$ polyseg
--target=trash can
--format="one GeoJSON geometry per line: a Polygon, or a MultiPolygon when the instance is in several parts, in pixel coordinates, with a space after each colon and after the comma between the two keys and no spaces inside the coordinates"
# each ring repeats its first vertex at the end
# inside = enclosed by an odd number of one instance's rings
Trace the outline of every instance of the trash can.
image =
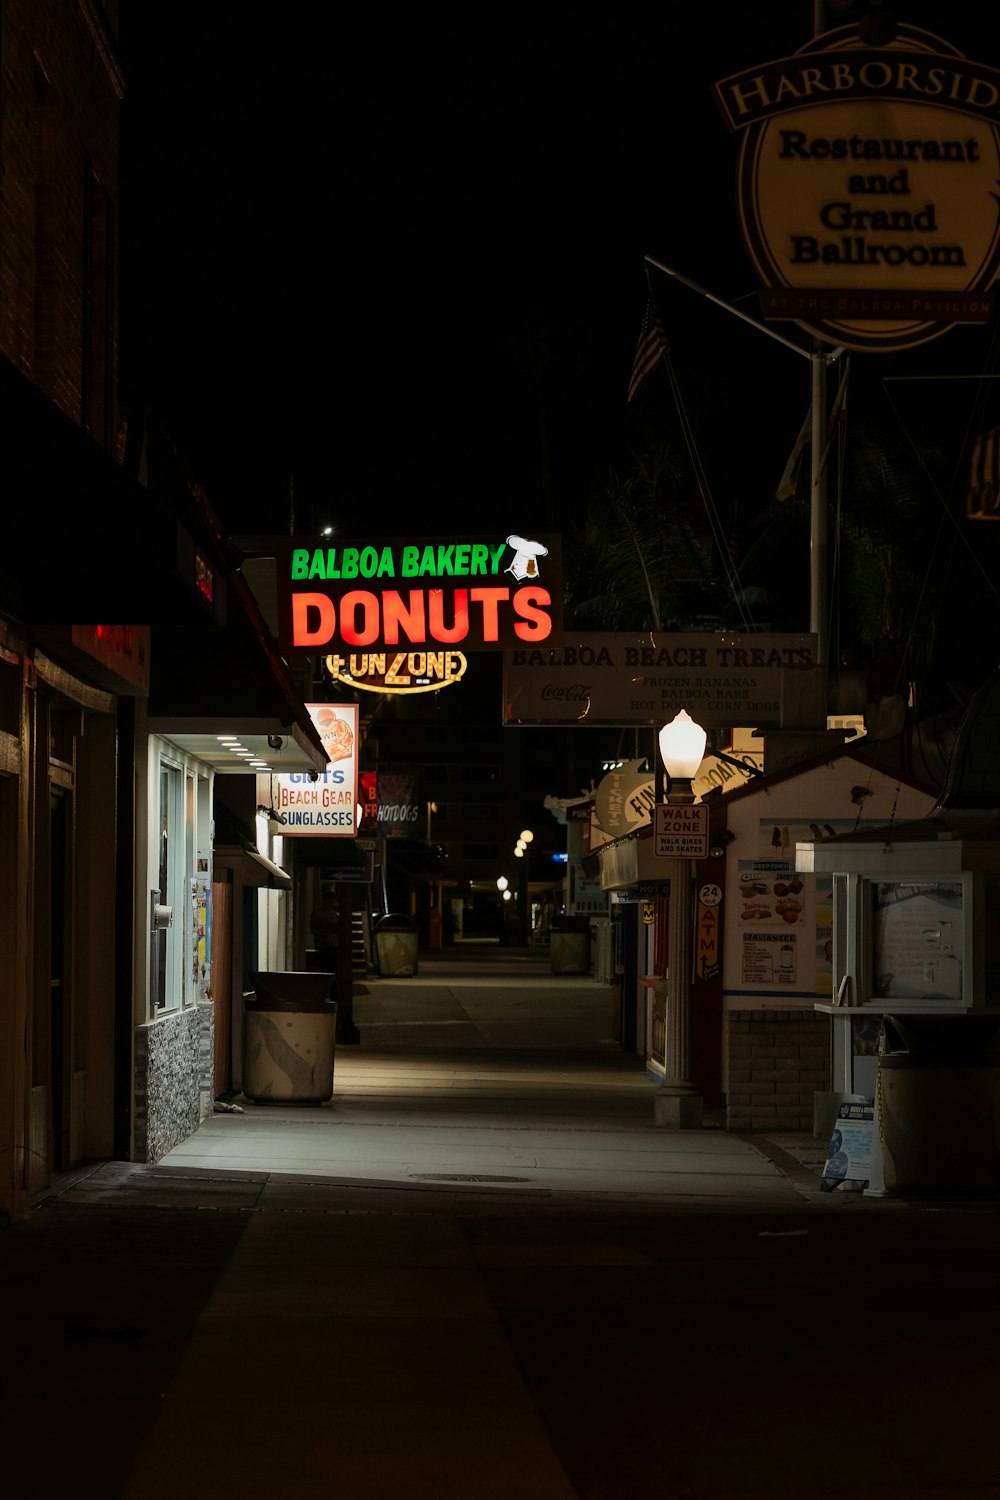
{"type": "Polygon", "coordinates": [[[243,1093],[255,1102],[320,1103],[332,1098],[337,1007],[329,995],[336,976],[324,971],[258,971],[249,975],[253,993],[245,999],[243,1093]]]}
{"type": "Polygon", "coordinates": [[[585,916],[563,914],[553,917],[550,930],[549,944],[550,972],[554,974],[589,974],[591,963],[590,918],[585,916]]]}
{"type": "Polygon", "coordinates": [[[1000,1017],[966,1014],[953,1016],[885,1016],[886,1051],[879,1055],[875,1114],[882,1142],[884,1180],[886,1193],[953,1194],[995,1193],[1000,1187],[1000,1017]]]}
{"type": "Polygon", "coordinates": [[[418,967],[418,934],[414,921],[403,914],[390,913],[378,918],[373,925],[376,963],[381,977],[406,977],[416,975],[418,967]]]}

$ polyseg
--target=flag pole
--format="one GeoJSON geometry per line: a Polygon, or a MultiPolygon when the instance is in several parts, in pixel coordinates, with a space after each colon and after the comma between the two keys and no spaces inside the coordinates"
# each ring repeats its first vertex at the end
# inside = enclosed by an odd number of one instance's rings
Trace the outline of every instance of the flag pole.
{"type": "Polygon", "coordinates": [[[810,353],[811,367],[810,546],[810,632],[817,637],[817,666],[829,666],[829,589],[827,567],[827,496],[826,469],[827,357],[815,341],[810,353]]]}
{"type": "Polygon", "coordinates": [[[825,434],[827,403],[827,368],[845,353],[839,345],[826,352],[817,339],[809,349],[788,338],[704,288],[690,278],[651,255],[644,255],[645,261],[811,363],[811,381],[810,532],[810,632],[817,638],[817,666],[829,666],[829,590],[827,574],[827,515],[825,466],[825,434]]]}
{"type": "Polygon", "coordinates": [[[755,318],[715,295],[678,271],[649,255],[645,255],[644,260],[666,274],[733,315],[805,358],[811,358],[810,351],[755,318]]]}

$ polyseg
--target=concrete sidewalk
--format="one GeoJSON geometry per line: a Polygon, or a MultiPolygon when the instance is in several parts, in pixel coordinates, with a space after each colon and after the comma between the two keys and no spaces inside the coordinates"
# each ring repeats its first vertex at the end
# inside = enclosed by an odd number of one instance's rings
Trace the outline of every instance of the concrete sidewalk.
{"type": "Polygon", "coordinates": [[[362,1042],[336,1049],[333,1099],[311,1107],[236,1101],[241,1113],[218,1113],[162,1160],[160,1167],[303,1177],[354,1186],[486,1185],[510,1195],[611,1196],[616,1199],[785,1202],[796,1192],[787,1175],[754,1146],[717,1128],[673,1133],[653,1126],[654,1083],[637,1056],[624,1053],[611,1036],[611,989],[588,976],[550,975],[545,954],[495,950],[422,959],[417,976],[395,980],[373,978],[358,986],[353,1009],[362,1042]]]}
{"type": "MultiPolygon", "coordinates": [[[[602,1305],[671,1285],[659,1244],[674,1245],[681,1214],[722,1226],[724,1215],[743,1215],[751,1236],[808,1234],[803,1225],[863,1215],[861,1204],[819,1195],[817,1175],[717,1128],[675,1133],[653,1127],[651,1079],[610,1039],[610,991],[592,979],[550,976],[538,958],[507,955],[490,968],[460,959],[425,965],[414,979],[365,982],[354,1003],[361,1045],[337,1048],[334,1099],[322,1106],[252,1106],[215,1115],[157,1165],[94,1163],[62,1178],[26,1222],[0,1233],[5,1356],[0,1424],[7,1452],[28,1460],[20,1477],[43,1496],[75,1488],[136,1500],[228,1494],[282,1500],[324,1485],[344,1500],[510,1500],[567,1500],[578,1495],[628,1496],[629,1488],[581,1489],[558,1451],[502,1318],[503,1295],[538,1275],[554,1286],[583,1277],[602,1305]]],[[[732,1233],[706,1229],[710,1266],[732,1233]]]]}

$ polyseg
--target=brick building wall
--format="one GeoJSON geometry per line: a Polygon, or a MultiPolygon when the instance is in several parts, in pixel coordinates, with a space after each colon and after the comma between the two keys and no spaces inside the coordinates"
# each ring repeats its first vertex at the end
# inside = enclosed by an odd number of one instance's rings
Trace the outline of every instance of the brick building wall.
{"type": "Polygon", "coordinates": [[[829,1019],[803,1011],[771,1009],[761,1010],[733,1010],[727,1017],[728,1066],[727,1071],[726,1128],[735,1131],[780,1130],[813,1130],[814,1092],[829,1089],[830,1050],[829,1019]]]}
{"type": "Polygon", "coordinates": [[[116,285],[118,272],[119,116],[124,84],[108,25],[116,25],[117,5],[88,0],[4,0],[0,16],[0,169],[0,352],[72,419],[118,456],[119,425],[114,407],[117,361],[116,285]]]}

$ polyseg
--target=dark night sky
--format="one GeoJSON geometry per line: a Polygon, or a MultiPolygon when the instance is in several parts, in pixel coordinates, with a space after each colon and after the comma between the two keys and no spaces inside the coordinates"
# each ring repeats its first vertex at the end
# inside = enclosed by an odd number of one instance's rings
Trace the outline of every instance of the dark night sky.
{"type": "MultiPolygon", "coordinates": [[[[124,202],[124,390],[143,382],[231,532],[287,530],[290,474],[295,473],[297,530],[334,520],[345,534],[444,533],[453,525],[563,528],[610,468],[624,463],[637,432],[624,392],[645,298],[644,251],[654,254],[718,295],[756,315],[755,279],[739,239],[735,202],[736,148],[710,94],[714,80],[801,46],[813,32],[811,0],[677,7],[664,5],[472,7],[441,3],[347,5],[316,0],[198,0],[123,0],[126,77],[124,202]]],[[[809,365],[656,271],[651,272],[681,391],[704,432],[703,460],[718,501],[746,520],[769,501],[809,401],[809,365]]],[[[898,16],[937,31],[975,58],[994,59],[981,5],[898,1],[898,16]]],[[[988,332],[948,335],[896,361],[896,369],[987,359],[988,332]]],[[[856,356],[854,382],[880,418],[882,356],[856,356]]],[[[953,384],[947,391],[946,423],[964,433],[970,392],[953,384]]]]}

